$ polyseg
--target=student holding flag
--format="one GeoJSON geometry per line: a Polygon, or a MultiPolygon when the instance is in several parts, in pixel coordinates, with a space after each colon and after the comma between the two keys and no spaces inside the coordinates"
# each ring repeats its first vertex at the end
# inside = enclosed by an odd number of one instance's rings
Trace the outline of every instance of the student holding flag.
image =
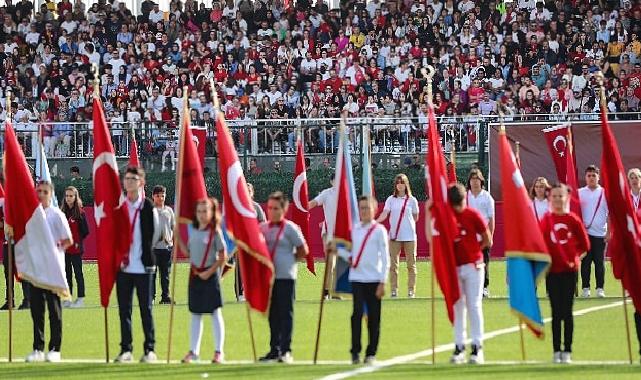
{"type": "Polygon", "coordinates": [[[190,363],[199,360],[200,348],[203,328],[202,323],[202,317],[206,314],[212,314],[212,330],[215,343],[215,352],[212,363],[222,363],[224,359],[224,353],[225,327],[221,309],[223,303],[219,279],[220,271],[226,263],[226,251],[220,224],[220,214],[218,202],[214,197],[197,202],[192,228],[189,231],[188,247],[184,247],[183,251],[189,255],[191,267],[188,288],[188,303],[191,314],[191,339],[190,350],[182,360],[183,363],[190,363]]]}
{"type": "Polygon", "coordinates": [[[549,202],[548,197],[550,189],[551,188],[546,178],[544,177],[539,177],[535,179],[535,180],[530,190],[530,196],[532,199],[532,204],[536,217],[539,222],[543,219],[544,215],[549,211],[549,202]]]}
{"type": "MultiPolygon", "coordinates": [[[[482,250],[491,245],[491,234],[479,212],[466,204],[466,188],[459,184],[455,184],[448,189],[448,201],[454,212],[458,228],[458,234],[453,242],[459,286],[461,294],[454,306],[455,350],[450,360],[453,364],[462,364],[465,360],[466,321],[464,315],[469,314],[472,346],[469,362],[473,364],[484,364],[484,356],[482,348],[483,340],[483,322],[482,305],[484,270],[483,254],[482,250]],[[481,236],[480,242],[476,236],[481,236]]],[[[432,221],[430,200],[426,204],[427,216],[426,225],[431,225],[432,221]]],[[[429,228],[426,230],[431,238],[432,232],[429,228]]]]}
{"type": "Polygon", "coordinates": [[[274,265],[275,275],[269,312],[269,322],[271,335],[270,342],[270,351],[264,356],[260,358],[260,362],[272,362],[277,361],[289,364],[293,362],[293,357],[291,351],[291,341],[293,326],[293,305],[295,298],[295,285],[298,268],[297,261],[303,261],[309,253],[308,247],[300,228],[294,223],[285,218],[289,202],[285,194],[281,192],[275,192],[269,195],[267,207],[268,222],[261,223],[260,228],[263,234],[274,265]]]}
{"type": "MultiPolygon", "coordinates": [[[[60,297],[52,291],[33,285],[31,291],[31,314],[33,322],[34,339],[33,346],[33,352],[26,357],[25,362],[60,362],[61,358],[60,352],[62,340],[62,307],[60,297]],[[44,325],[45,303],[49,312],[50,333],[49,350],[46,355],[44,354],[45,334],[44,325]]],[[[73,244],[72,234],[67,219],[60,209],[52,205],[52,199],[54,192],[52,182],[42,181],[38,183],[37,190],[38,197],[44,209],[47,224],[56,244],[56,251],[47,254],[59,256],[61,261],[65,250],[73,244]]]]}
{"type": "Polygon", "coordinates": [[[392,298],[397,297],[398,291],[398,274],[399,260],[401,249],[403,249],[405,254],[408,272],[408,298],[415,298],[416,280],[417,271],[416,266],[416,246],[417,240],[416,225],[419,215],[419,207],[417,199],[412,194],[408,177],[404,174],[397,174],[394,180],[394,191],[392,195],[387,198],[383,211],[376,221],[380,224],[388,218],[390,219],[389,244],[390,251],[391,293],[392,298]]]}
{"type": "Polygon", "coordinates": [[[74,243],[65,251],[65,271],[70,293],[73,294],[73,276],[75,273],[77,285],[77,298],[75,302],[63,301],[63,307],[84,307],[85,287],[82,265],[83,242],[89,233],[89,229],[83,208],[83,204],[78,191],[76,187],[70,186],[65,189],[65,198],[63,204],[62,211],[65,215],[71,231],[74,243]]]}
{"type": "Polygon", "coordinates": [[[576,214],[567,211],[569,196],[569,189],[565,184],[552,186],[550,193],[551,211],[544,216],[540,223],[543,236],[552,260],[552,264],[547,279],[547,285],[552,313],[552,331],[553,337],[554,363],[571,363],[573,329],[573,317],[572,313],[574,294],[581,257],[590,247],[587,233],[580,218],[576,214]],[[561,336],[563,322],[563,352],[561,348],[561,336]]]}
{"type": "Polygon", "coordinates": [[[607,226],[609,212],[604,188],[599,185],[600,175],[599,168],[594,165],[589,165],[585,171],[585,176],[586,186],[579,189],[579,195],[584,226],[587,231],[590,241],[590,248],[587,253],[582,259],[581,268],[582,297],[590,297],[590,290],[591,268],[593,262],[595,267],[596,295],[600,298],[605,297],[604,287],[605,275],[605,256],[606,238],[608,233],[607,226]]]}
{"type": "Polygon", "coordinates": [[[385,292],[385,285],[389,271],[389,248],[386,228],[373,219],[376,211],[376,203],[371,197],[363,196],[358,199],[360,222],[352,230],[352,250],[349,257],[350,265],[349,279],[352,285],[353,301],[353,311],[351,319],[352,341],[351,349],[352,363],[357,365],[360,361],[362,320],[364,311],[364,304],[367,308],[368,344],[366,349],[364,363],[371,364],[375,362],[380,332],[381,300],[385,292]]]}

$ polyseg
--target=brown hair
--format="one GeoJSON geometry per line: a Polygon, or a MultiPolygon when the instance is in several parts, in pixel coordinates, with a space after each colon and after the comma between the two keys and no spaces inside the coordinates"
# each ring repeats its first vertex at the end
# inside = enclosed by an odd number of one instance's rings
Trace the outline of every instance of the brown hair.
{"type": "Polygon", "coordinates": [[[549,183],[545,177],[537,177],[534,181],[530,189],[530,195],[533,200],[536,196],[535,188],[536,184],[540,182],[544,184],[546,189],[545,190],[545,197],[547,198],[548,195],[551,189],[551,187],[549,183]]]}
{"type": "Polygon", "coordinates": [[[269,195],[268,200],[273,200],[279,202],[280,205],[284,210],[288,208],[289,202],[288,198],[283,192],[279,191],[275,191],[277,192],[273,192],[269,195]]]}
{"type": "Polygon", "coordinates": [[[396,186],[396,184],[398,180],[402,180],[406,187],[406,195],[411,198],[412,194],[412,193],[409,180],[407,176],[405,174],[401,173],[395,176],[394,181],[394,187],[393,194],[394,196],[398,196],[398,192],[396,186]]]}
{"type": "Polygon", "coordinates": [[[66,197],[66,192],[69,191],[73,192],[75,199],[73,205],[69,206],[66,201],[66,199],[63,201],[62,210],[67,218],[72,218],[77,220],[81,218],[82,212],[83,204],[81,199],[77,188],[73,186],[68,186],[65,190],[65,199],[66,197]]]}
{"type": "Polygon", "coordinates": [[[471,189],[470,182],[473,177],[477,177],[481,182],[481,188],[485,188],[485,179],[483,175],[481,170],[477,168],[473,168],[470,172],[468,176],[467,184],[466,185],[466,189],[469,190],[471,189]]]}
{"type": "Polygon", "coordinates": [[[209,224],[209,228],[217,229],[219,226],[221,220],[219,203],[217,199],[213,197],[209,197],[201,200],[197,202],[194,208],[194,215],[192,220],[192,224],[194,228],[199,228],[199,223],[197,217],[197,209],[199,206],[204,204],[212,208],[212,215],[213,213],[212,219],[209,224]]]}

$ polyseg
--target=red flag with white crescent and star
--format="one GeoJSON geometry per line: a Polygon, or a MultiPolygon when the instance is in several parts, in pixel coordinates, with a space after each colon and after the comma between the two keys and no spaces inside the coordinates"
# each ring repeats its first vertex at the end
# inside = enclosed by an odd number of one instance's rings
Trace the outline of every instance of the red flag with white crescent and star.
{"type": "Polygon", "coordinates": [[[626,176],[617,144],[607,120],[606,107],[602,104],[601,108],[602,140],[603,147],[602,151],[601,176],[605,193],[605,199],[609,211],[608,228],[611,235],[607,248],[608,253],[611,258],[614,276],[622,282],[623,286],[628,292],[637,312],[641,311],[641,228],[631,200],[631,194],[626,180],[626,176]]]}
{"type": "Polygon", "coordinates": [[[260,229],[255,210],[248,192],[246,181],[243,172],[231,135],[221,112],[216,112],[216,121],[218,161],[226,224],[229,233],[235,241],[238,250],[241,275],[246,299],[250,307],[262,313],[266,313],[269,308],[274,272],[274,268],[265,239],[260,229]]]}
{"type": "Polygon", "coordinates": [[[139,160],[138,153],[137,140],[136,142],[135,134],[132,133],[132,139],[130,151],[130,155],[128,165],[130,167],[141,167],[139,160]]]}
{"type": "Polygon", "coordinates": [[[567,185],[571,188],[570,205],[570,210],[580,217],[582,215],[578,193],[578,184],[576,163],[573,138],[570,123],[567,123],[547,128],[543,130],[555,167],[558,181],[567,185]]]}
{"type": "Polygon", "coordinates": [[[132,241],[131,226],[126,202],[121,202],[122,190],[113,146],[109,135],[101,99],[94,95],[93,102],[93,125],[94,147],[93,176],[96,229],[97,233],[96,237],[101,305],[106,308],[109,304],[109,298],[118,272],[124,258],[128,254],[132,241]]]}
{"type": "MultiPolygon", "coordinates": [[[[306,170],[303,145],[299,137],[297,140],[297,154],[295,167],[294,180],[292,195],[293,204],[292,213],[292,221],[299,226],[307,242],[309,242],[309,220],[310,218],[308,210],[308,186],[306,174],[306,170]]],[[[308,270],[315,275],[314,260],[313,256],[311,253],[306,256],[306,262],[308,270]]]]}

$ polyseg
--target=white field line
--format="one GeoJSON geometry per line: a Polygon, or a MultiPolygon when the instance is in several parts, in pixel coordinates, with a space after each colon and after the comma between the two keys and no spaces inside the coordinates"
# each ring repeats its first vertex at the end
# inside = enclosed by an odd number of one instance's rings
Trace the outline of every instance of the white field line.
{"type": "MultiPolygon", "coordinates": [[[[363,374],[372,373],[391,366],[412,362],[420,358],[431,356],[435,352],[439,353],[452,350],[454,349],[454,343],[450,343],[435,347],[434,352],[430,349],[425,350],[405,355],[398,356],[387,360],[379,361],[372,365],[360,367],[353,370],[335,373],[321,378],[321,380],[339,380],[363,374]]],[[[623,301],[618,301],[609,304],[582,309],[573,312],[573,316],[580,316],[594,312],[619,306],[621,306],[623,301]]],[[[484,340],[490,339],[519,331],[519,325],[511,327],[493,331],[484,334],[484,340]]],[[[543,322],[547,323],[551,321],[551,318],[545,318],[543,322]]]]}

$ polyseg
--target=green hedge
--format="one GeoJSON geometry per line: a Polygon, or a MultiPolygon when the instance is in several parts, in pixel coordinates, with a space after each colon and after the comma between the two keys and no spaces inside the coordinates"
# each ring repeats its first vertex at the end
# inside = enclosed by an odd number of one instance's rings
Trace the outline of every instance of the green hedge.
{"type": "MultiPolygon", "coordinates": [[[[373,173],[377,198],[382,202],[393,190],[393,180],[396,174],[405,173],[410,180],[413,193],[419,200],[425,200],[424,169],[420,169],[377,169],[373,173]]],[[[281,190],[290,195],[293,184],[293,174],[289,172],[276,173],[270,172],[247,177],[248,182],[253,183],[255,190],[255,199],[259,202],[265,202],[269,194],[274,191],[281,190]]],[[[62,201],[65,188],[70,185],[77,187],[85,205],[93,205],[93,191],[91,179],[86,179],[73,181],[66,180],[55,180],[57,198],[62,201]]],[[[150,195],[154,185],[164,185],[168,190],[167,198],[169,203],[173,203],[175,184],[175,173],[147,173],[146,192],[150,195]]],[[[330,180],[334,175],[334,170],[310,170],[308,174],[309,195],[311,199],[321,191],[330,186],[330,180]]],[[[205,183],[209,194],[221,199],[220,178],[217,172],[205,174],[205,183]]],[[[361,175],[360,170],[355,170],[355,183],[358,194],[361,189],[361,175]]],[[[460,168],[457,172],[458,178],[464,178],[466,169],[460,168]]]]}

